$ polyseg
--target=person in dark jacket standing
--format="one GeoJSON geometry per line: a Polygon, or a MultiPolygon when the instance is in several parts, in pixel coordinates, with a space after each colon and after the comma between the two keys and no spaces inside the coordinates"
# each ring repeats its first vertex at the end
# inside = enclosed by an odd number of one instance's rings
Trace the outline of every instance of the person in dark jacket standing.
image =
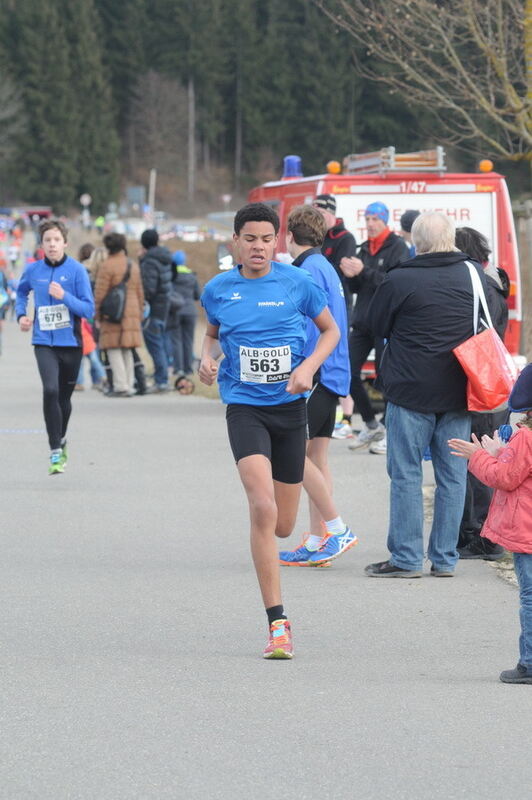
{"type": "MultiPolygon", "coordinates": [[[[390,270],[373,297],[368,314],[374,335],[387,339],[381,363],[381,377],[388,402],[386,416],[388,442],[387,467],[390,480],[390,514],[387,544],[390,555],[388,560],[367,565],[365,572],[370,577],[421,578],[424,558],[423,533],[422,459],[427,447],[431,449],[436,485],[433,520],[428,547],[428,559],[432,562],[431,573],[436,577],[451,577],[458,559],[457,542],[464,503],[466,480],[466,464],[450,455],[448,440],[454,438],[469,440],[471,424],[466,397],[466,376],[452,350],[473,335],[473,291],[465,254],[456,250],[454,223],[440,212],[429,212],[418,216],[412,227],[413,241],[418,255],[390,270]]],[[[484,273],[478,269],[483,286],[487,290],[484,273]]]]}
{"type": "Polygon", "coordinates": [[[175,382],[175,388],[183,394],[188,393],[193,390],[194,384],[186,378],[194,372],[193,360],[194,333],[198,315],[196,303],[199,299],[201,293],[196,274],[186,264],[186,255],[184,251],[178,250],[172,255],[172,262],[173,268],[170,309],[167,325],[167,333],[170,339],[173,365],[173,373],[177,376],[175,382]]]}
{"type": "Polygon", "coordinates": [[[168,362],[164,340],[164,335],[170,304],[170,293],[172,273],[172,257],[167,248],[158,246],[159,237],[157,231],[153,229],[146,229],[141,236],[141,249],[139,260],[145,297],[150,306],[150,313],[147,323],[144,328],[144,337],[146,345],[154,364],[155,391],[168,391],[168,362]]]}
{"type": "MultiPolygon", "coordinates": [[[[467,479],[465,504],[458,543],[458,552],[461,559],[475,559],[496,560],[504,557],[505,551],[502,546],[480,535],[484,523],[486,519],[494,490],[481,482],[472,472],[467,471],[467,479]]],[[[504,339],[508,318],[509,279],[506,272],[489,264],[491,251],[487,240],[480,232],[468,227],[457,228],[455,245],[483,268],[488,288],[486,297],[493,324],[500,338],[504,339]]],[[[493,436],[494,431],[507,422],[509,417],[508,409],[489,413],[472,412],[472,432],[481,440],[484,435],[493,436]]]]}
{"type": "Polygon", "coordinates": [[[378,378],[383,345],[382,337],[375,337],[368,328],[368,307],[377,288],[383,281],[387,270],[409,257],[409,249],[404,240],[388,228],[389,210],[382,202],[373,202],[364,210],[369,239],[360,246],[359,257],[343,258],[340,267],[346,277],[349,290],[357,295],[352,320],[352,328],[349,344],[351,367],[351,382],[350,393],[365,424],[363,428],[348,446],[352,451],[369,446],[371,452],[378,454],[386,454],[386,442],[384,426],[376,420],[374,411],[368,394],[361,379],[361,370],[373,348],[375,352],[375,369],[378,378]]]}
{"type": "Polygon", "coordinates": [[[349,289],[346,278],[340,267],[341,260],[345,257],[355,256],[356,250],[356,240],[352,233],[347,230],[342,219],[336,217],[336,198],[330,194],[321,194],[316,197],[312,204],[322,215],[327,227],[327,232],[321,248],[322,253],[332,265],[336,271],[341,281],[349,319],[352,303],[352,293],[349,289]]]}

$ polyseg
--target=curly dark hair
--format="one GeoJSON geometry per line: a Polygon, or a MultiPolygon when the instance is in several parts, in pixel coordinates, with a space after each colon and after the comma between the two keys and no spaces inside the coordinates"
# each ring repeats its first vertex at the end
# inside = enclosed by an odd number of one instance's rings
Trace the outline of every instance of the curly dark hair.
{"type": "Polygon", "coordinates": [[[248,222],[270,222],[273,226],[276,234],[278,234],[280,226],[279,218],[273,208],[263,203],[250,203],[242,207],[236,214],[234,220],[234,233],[238,236],[243,226],[248,222]]]}
{"type": "Polygon", "coordinates": [[[122,234],[121,234],[115,232],[106,234],[103,238],[103,244],[111,256],[122,251],[127,252],[127,246],[126,237],[122,234]]]}
{"type": "Polygon", "coordinates": [[[85,243],[79,248],[78,259],[81,263],[89,259],[91,255],[95,248],[95,246],[91,243],[85,243]]]}
{"type": "Polygon", "coordinates": [[[482,264],[488,261],[491,251],[487,238],[477,230],[469,227],[461,227],[456,229],[455,244],[460,250],[465,253],[471,258],[482,264]]]}

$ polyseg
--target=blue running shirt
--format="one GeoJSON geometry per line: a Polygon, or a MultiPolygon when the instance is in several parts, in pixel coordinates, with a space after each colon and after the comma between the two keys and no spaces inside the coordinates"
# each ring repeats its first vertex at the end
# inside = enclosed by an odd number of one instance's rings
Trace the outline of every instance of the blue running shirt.
{"type": "Polygon", "coordinates": [[[254,279],[243,278],[237,265],[230,271],[219,274],[206,284],[201,299],[210,323],[219,327],[219,342],[225,357],[220,364],[218,382],[223,402],[262,406],[276,405],[293,401],[305,395],[293,395],[286,392],[286,384],[291,371],[303,361],[307,334],[307,318],[316,318],[327,306],[326,294],[305,270],[272,261],[270,272],[263,277],[254,279]]]}
{"type": "MultiPolygon", "coordinates": [[[[319,371],[321,383],[332,392],[342,397],[349,395],[351,375],[348,346],[348,326],[346,306],[344,296],[343,287],[336,271],[327,259],[320,253],[309,252],[306,257],[304,252],[299,258],[303,259],[298,267],[308,271],[317,284],[326,292],[328,307],[340,330],[340,339],[338,344],[321,366],[319,371]]],[[[320,334],[319,330],[312,320],[307,321],[307,341],[304,352],[307,357],[315,348],[317,340],[320,334]]]]}

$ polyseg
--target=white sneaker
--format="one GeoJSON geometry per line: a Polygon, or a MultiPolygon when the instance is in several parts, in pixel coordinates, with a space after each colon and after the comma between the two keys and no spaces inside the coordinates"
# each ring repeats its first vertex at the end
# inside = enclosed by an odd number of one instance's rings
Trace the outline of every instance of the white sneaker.
{"type": "Polygon", "coordinates": [[[362,429],[348,446],[349,450],[356,450],[368,446],[371,442],[375,442],[381,439],[385,436],[385,427],[379,422],[376,428],[370,429],[366,424],[362,429]]]}
{"type": "Polygon", "coordinates": [[[378,441],[374,441],[370,444],[369,448],[369,452],[373,454],[382,455],[386,455],[387,451],[387,440],[385,434],[384,437],[378,441]]]}
{"type": "Polygon", "coordinates": [[[344,423],[335,428],[332,434],[332,438],[338,439],[342,439],[353,438],[353,433],[351,428],[348,423],[344,423]]]}

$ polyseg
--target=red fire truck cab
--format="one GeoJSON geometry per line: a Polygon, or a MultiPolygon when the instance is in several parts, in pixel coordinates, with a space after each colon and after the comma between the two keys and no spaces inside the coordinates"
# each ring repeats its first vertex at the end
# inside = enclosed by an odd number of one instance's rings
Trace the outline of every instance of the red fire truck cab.
{"type": "MultiPolygon", "coordinates": [[[[475,174],[446,172],[443,148],[404,154],[395,154],[395,148],[389,147],[373,153],[347,156],[343,163],[343,173],[339,162],[329,162],[327,174],[304,177],[300,170],[300,160],[292,155],[285,158],[285,175],[281,180],[265,183],[249,192],[249,202],[263,202],[273,207],[280,217],[281,223],[278,251],[285,251],[286,219],[291,209],[298,204],[311,204],[316,195],[326,193],[335,195],[338,215],[360,244],[366,239],[364,211],[368,204],[377,200],[385,203],[390,211],[389,227],[399,233],[401,216],[406,209],[417,209],[421,212],[432,210],[442,211],[451,217],[457,226],[469,226],[483,233],[489,241],[494,265],[505,269],[510,278],[509,319],[505,342],[511,354],[518,357],[522,320],[520,274],[515,231],[509,196],[504,177],[492,171],[475,174]]],[[[483,166],[492,169],[491,162],[482,162],[483,166]]]]}

